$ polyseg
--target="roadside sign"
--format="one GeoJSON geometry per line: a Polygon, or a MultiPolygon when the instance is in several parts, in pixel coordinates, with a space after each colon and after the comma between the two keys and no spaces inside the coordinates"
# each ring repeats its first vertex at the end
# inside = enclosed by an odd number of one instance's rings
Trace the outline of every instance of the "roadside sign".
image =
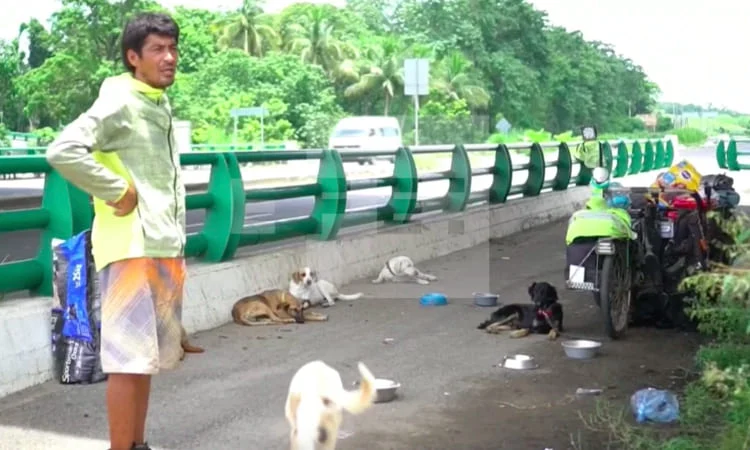
{"type": "Polygon", "coordinates": [[[261,107],[251,107],[247,108],[235,108],[230,111],[230,117],[245,117],[252,116],[250,117],[266,116],[268,112],[265,108],[261,107]]]}
{"type": "Polygon", "coordinates": [[[406,96],[425,95],[429,94],[429,59],[405,59],[404,64],[404,93],[406,96]]]}
{"type": "Polygon", "coordinates": [[[413,96],[414,100],[414,133],[415,145],[419,145],[419,96],[424,96],[429,95],[429,60],[424,58],[416,59],[404,59],[404,95],[409,96],[413,96]]]}
{"type": "Polygon", "coordinates": [[[495,127],[498,132],[506,134],[512,129],[512,126],[510,122],[509,122],[504,118],[497,122],[496,127],[495,127]]]}
{"type": "Polygon", "coordinates": [[[264,118],[268,113],[267,109],[263,107],[248,107],[244,108],[235,108],[230,110],[230,115],[234,120],[234,128],[233,143],[237,144],[238,120],[239,117],[260,117],[261,135],[261,146],[263,146],[265,141],[264,130],[264,118]]]}

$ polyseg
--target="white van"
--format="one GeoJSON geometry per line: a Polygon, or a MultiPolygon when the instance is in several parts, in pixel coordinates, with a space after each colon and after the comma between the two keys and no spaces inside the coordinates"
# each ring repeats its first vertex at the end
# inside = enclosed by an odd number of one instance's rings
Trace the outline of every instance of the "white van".
{"type": "MultiPolygon", "coordinates": [[[[395,151],[403,146],[401,129],[398,121],[395,117],[381,116],[355,116],[341,119],[334,128],[329,139],[329,148],[336,150],[352,150],[371,151],[382,150],[395,151]]],[[[365,161],[361,160],[360,164],[368,163],[373,164],[375,159],[387,159],[393,161],[393,157],[371,158],[365,161]]]]}

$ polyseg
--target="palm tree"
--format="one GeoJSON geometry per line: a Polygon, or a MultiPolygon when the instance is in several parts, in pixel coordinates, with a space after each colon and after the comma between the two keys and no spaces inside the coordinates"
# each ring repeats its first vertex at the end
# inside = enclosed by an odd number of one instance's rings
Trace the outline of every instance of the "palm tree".
{"type": "Polygon", "coordinates": [[[438,65],[433,83],[433,87],[439,92],[454,100],[463,99],[471,109],[484,109],[488,107],[490,100],[490,95],[478,80],[472,63],[460,52],[456,51],[451,53],[444,58],[438,65]]]}
{"type": "Polygon", "coordinates": [[[352,76],[353,62],[357,57],[357,51],[352,45],[337,38],[335,28],[329,19],[328,12],[324,8],[316,7],[309,10],[300,23],[291,24],[287,29],[286,45],[291,53],[297,54],[307,63],[321,66],[331,78],[338,79],[352,76]]]}
{"type": "Polygon", "coordinates": [[[381,92],[384,97],[384,115],[388,116],[391,102],[399,88],[403,88],[404,82],[403,69],[399,43],[395,38],[388,37],[381,39],[380,45],[373,45],[365,49],[363,53],[366,59],[365,66],[365,72],[360,77],[358,81],[346,88],[343,95],[353,98],[360,98],[375,92],[381,92]]]}
{"type": "Polygon", "coordinates": [[[242,6],[238,12],[218,22],[219,34],[218,44],[221,49],[234,48],[241,48],[248,56],[262,56],[265,49],[274,46],[278,41],[278,35],[271,24],[271,17],[263,13],[255,0],[243,0],[242,6]]]}

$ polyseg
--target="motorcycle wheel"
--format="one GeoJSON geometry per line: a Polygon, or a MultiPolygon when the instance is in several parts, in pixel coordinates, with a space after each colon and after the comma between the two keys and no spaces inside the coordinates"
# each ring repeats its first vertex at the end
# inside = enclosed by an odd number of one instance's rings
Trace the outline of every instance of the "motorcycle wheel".
{"type": "Polygon", "coordinates": [[[599,297],[605,332],[610,339],[618,339],[627,331],[631,299],[629,269],[625,260],[625,254],[623,248],[614,255],[605,256],[602,262],[602,269],[600,273],[599,297]]]}

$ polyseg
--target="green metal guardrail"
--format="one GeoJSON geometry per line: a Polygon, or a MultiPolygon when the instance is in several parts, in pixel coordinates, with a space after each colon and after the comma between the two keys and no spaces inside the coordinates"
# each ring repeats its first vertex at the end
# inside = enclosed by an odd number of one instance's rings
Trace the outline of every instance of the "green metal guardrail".
{"type": "Polygon", "coordinates": [[[743,164],[738,161],[739,156],[750,156],[750,151],[746,151],[738,150],[737,145],[739,143],[750,143],[748,140],[743,140],[731,139],[727,141],[722,140],[718,142],[716,150],[716,160],[720,168],[733,171],[746,170],[750,169],[750,164],[743,164]]]}
{"type": "MultiPolygon", "coordinates": [[[[191,145],[191,151],[198,152],[257,151],[268,150],[268,151],[277,150],[286,150],[286,144],[266,144],[262,146],[251,144],[195,144],[191,145]]],[[[43,155],[46,151],[47,147],[43,146],[34,146],[30,147],[0,147],[0,156],[33,155],[43,155]]]]}
{"type": "MultiPolygon", "coordinates": [[[[294,151],[194,152],[181,154],[182,166],[207,165],[211,167],[210,178],[206,192],[187,194],[186,210],[206,209],[206,215],[203,230],[189,234],[185,251],[187,257],[196,257],[212,263],[232,259],[237,248],[312,234],[321,240],[334,240],[340,228],[381,221],[391,224],[408,223],[412,215],[434,211],[458,212],[477,202],[504,203],[511,196],[535,197],[545,189],[564,190],[571,186],[584,186],[590,182],[591,170],[579,165],[579,172],[573,177],[573,162],[567,143],[533,143],[535,144],[430,146],[393,151],[341,152],[330,150],[294,151]],[[299,160],[316,159],[320,161],[317,181],[310,184],[245,190],[239,165],[243,163],[299,160]],[[309,217],[244,226],[246,202],[274,201],[314,195],[314,207],[309,217]],[[379,178],[346,180],[343,162],[381,156],[394,156],[393,175],[379,178]],[[393,193],[387,205],[346,213],[347,192],[389,186],[393,193]],[[433,153],[451,153],[451,168],[446,171],[418,174],[413,156],[433,153]],[[450,188],[443,198],[417,200],[418,183],[448,179],[450,188]],[[471,168],[469,152],[494,152],[494,163],[491,167],[471,168]],[[492,183],[489,189],[478,192],[471,191],[472,177],[491,174],[492,183]],[[512,163],[511,152],[528,155],[528,163],[512,163]],[[514,172],[528,171],[527,180],[514,184],[514,172]],[[546,161],[544,150],[557,149],[557,159],[546,161]],[[546,180],[547,168],[556,168],[554,179],[546,180]]],[[[44,157],[23,155],[0,158],[0,175],[18,173],[45,173],[45,179],[41,208],[0,211],[0,233],[37,229],[41,230],[40,246],[36,258],[0,264],[0,293],[28,290],[33,295],[52,295],[52,266],[51,243],[53,238],[66,239],[89,228],[94,216],[88,195],[66,181],[48,165],[44,157]]],[[[615,143],[616,152],[613,157],[611,142],[603,144],[605,164],[616,178],[672,165],[673,152],[669,144],[647,142],[643,153],[639,143],[630,143],[634,149],[629,153],[625,142],[615,143]]]]}

